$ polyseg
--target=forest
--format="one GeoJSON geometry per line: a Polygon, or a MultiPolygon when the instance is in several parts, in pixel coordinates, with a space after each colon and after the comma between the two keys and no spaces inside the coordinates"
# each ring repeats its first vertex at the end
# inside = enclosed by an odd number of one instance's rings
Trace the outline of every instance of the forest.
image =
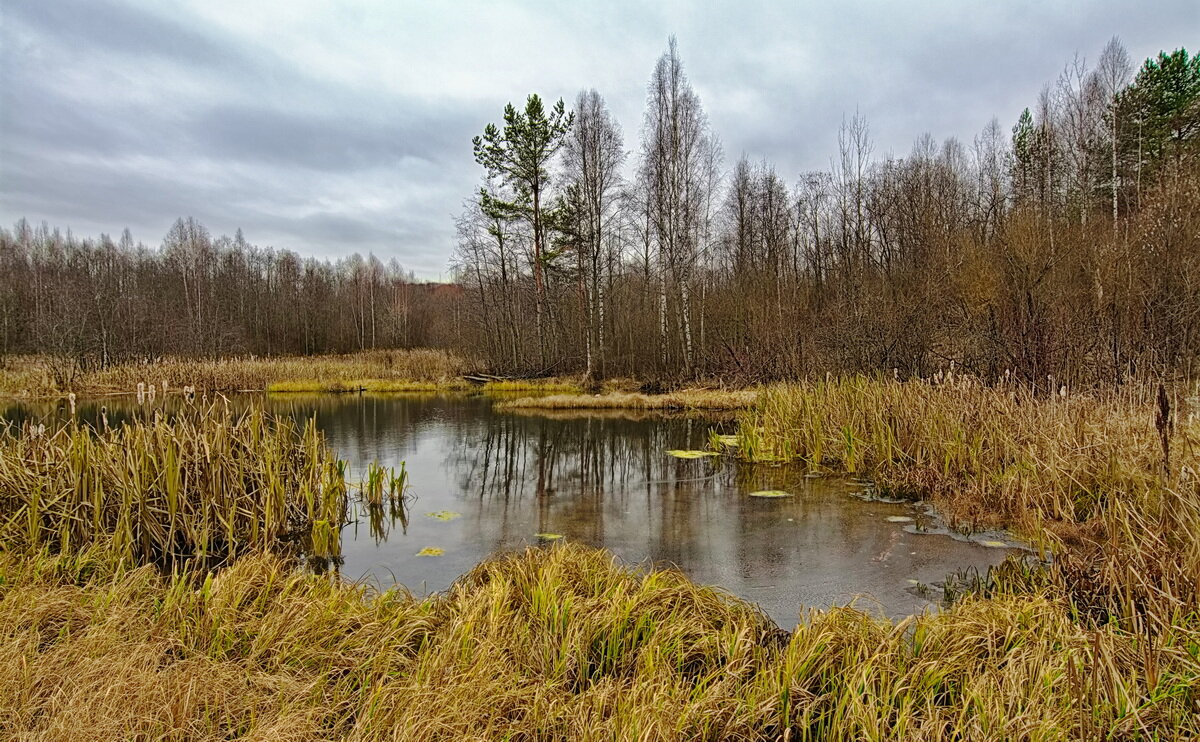
{"type": "Polygon", "coordinates": [[[483,178],[456,221],[452,284],[419,283],[396,262],[356,255],[332,262],[248,244],[241,234],[215,237],[193,218],[180,218],[157,247],[134,242],[132,236],[85,238],[23,221],[0,233],[0,354],[50,354],[88,369],[167,355],[198,357],[329,353],[381,348],[435,347],[462,353],[493,373],[518,376],[582,373],[594,378],[624,375],[662,380],[718,377],[741,383],[861,371],[924,377],[952,364],[984,379],[1014,378],[1035,385],[1100,384],[1147,376],[1194,377],[1200,350],[1200,59],[1181,48],[1134,64],[1116,37],[1091,62],[1077,54],[1009,125],[993,118],[970,142],[921,134],[904,157],[876,153],[868,120],[856,113],[844,117],[828,170],[791,175],[745,153],[729,166],[673,40],[652,69],[638,140],[629,141],[598,91],[581,90],[571,107],[532,95],[475,138],[473,153],[483,178]]]}

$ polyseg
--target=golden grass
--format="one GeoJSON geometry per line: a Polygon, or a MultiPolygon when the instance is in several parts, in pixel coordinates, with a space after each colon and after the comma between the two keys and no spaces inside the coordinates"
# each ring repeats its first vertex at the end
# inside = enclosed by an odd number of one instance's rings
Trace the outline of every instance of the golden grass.
{"type": "Polygon", "coordinates": [[[650,395],[634,392],[611,392],[595,395],[580,394],[531,397],[505,401],[495,404],[498,409],[518,410],[549,409],[555,410],[572,409],[685,410],[735,410],[750,407],[756,403],[759,394],[758,390],[740,390],[734,391],[703,389],[685,389],[664,394],[650,395]]]}
{"type": "Polygon", "coordinates": [[[1200,422],[1187,391],[1176,395],[1166,437],[1171,456],[1164,466],[1163,441],[1156,423],[1154,386],[1040,398],[1021,388],[983,386],[967,378],[940,385],[859,377],[767,388],[756,407],[741,415],[738,441],[743,457],[764,460],[799,460],[816,469],[830,469],[872,476],[884,490],[931,500],[960,527],[1009,526],[1056,553],[1055,569],[1062,571],[1081,607],[1137,630],[1159,629],[1200,611],[1200,422]]]}
{"type": "Polygon", "coordinates": [[[298,387],[287,391],[325,391],[329,388],[368,383],[379,386],[379,391],[410,391],[409,386],[429,386],[439,388],[461,384],[460,376],[471,366],[468,361],[445,351],[429,349],[377,350],[344,355],[273,357],[239,357],[214,360],[175,358],[168,357],[150,362],[118,364],[105,369],[72,372],[67,381],[55,380],[69,364],[58,359],[39,357],[8,358],[0,368],[0,394],[11,396],[54,396],[74,392],[84,394],[135,393],[139,384],[156,387],[161,394],[164,382],[168,393],[177,393],[187,385],[202,391],[264,390],[275,384],[293,383],[298,387]]]}
{"type": "Polygon", "coordinates": [[[137,420],[99,432],[72,422],[52,431],[30,424],[0,428],[0,543],[6,548],[69,551],[102,541],[123,558],[171,566],[192,558],[223,560],[251,550],[264,550],[294,542],[316,557],[336,556],[340,543],[337,533],[347,514],[346,466],[329,452],[314,423],[298,424],[287,417],[275,418],[256,408],[236,416],[220,405],[189,407],[168,419],[157,415],[154,420],[137,420]]]}
{"type": "Polygon", "coordinates": [[[566,393],[578,393],[582,392],[582,386],[578,381],[558,378],[549,379],[523,379],[487,381],[482,386],[483,392],[496,393],[521,392],[566,393]]]}
{"type": "Polygon", "coordinates": [[[605,552],[559,545],[483,562],[443,595],[419,601],[399,588],[383,593],[298,571],[275,555],[250,556],[204,582],[119,565],[99,548],[68,556],[0,552],[0,664],[12,671],[0,674],[0,726],[10,738],[41,741],[96,739],[219,740],[234,738],[304,740],[688,740],[1185,739],[1200,733],[1196,710],[1200,657],[1197,634],[1178,634],[1175,644],[1146,644],[1113,628],[1081,629],[1052,592],[967,599],[945,612],[890,624],[848,608],[811,613],[792,636],[780,631],[754,607],[670,571],[642,572],[616,566],[605,552]]]}
{"type": "Polygon", "coordinates": [[[468,390],[470,385],[460,380],[449,380],[441,382],[429,382],[394,380],[364,379],[344,380],[332,379],[330,380],[302,380],[274,382],[267,385],[267,391],[271,393],[354,393],[361,392],[382,394],[391,393],[401,393],[459,391],[468,390]]]}

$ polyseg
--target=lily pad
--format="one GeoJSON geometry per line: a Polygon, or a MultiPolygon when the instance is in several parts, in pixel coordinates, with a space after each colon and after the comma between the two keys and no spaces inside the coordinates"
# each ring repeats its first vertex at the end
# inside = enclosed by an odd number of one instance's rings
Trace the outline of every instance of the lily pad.
{"type": "Polygon", "coordinates": [[[1010,545],[1002,541],[988,540],[978,542],[984,546],[992,548],[1006,548],[1010,545]]]}
{"type": "Polygon", "coordinates": [[[418,552],[416,556],[421,557],[433,557],[442,556],[444,553],[444,549],[437,547],[425,547],[418,552]]]}
{"type": "Polygon", "coordinates": [[[889,516],[884,519],[888,522],[897,523],[908,523],[913,522],[914,519],[909,516],[895,515],[893,516],[889,516]]]}
{"type": "Polygon", "coordinates": [[[737,435],[716,435],[713,439],[725,446],[736,446],[740,443],[737,435]]]}
{"type": "Polygon", "coordinates": [[[452,520],[461,516],[461,514],[453,511],[442,510],[440,511],[432,512],[425,514],[429,517],[437,519],[437,520],[446,521],[452,520]]]}
{"type": "Polygon", "coordinates": [[[719,455],[715,452],[696,450],[669,450],[665,452],[671,456],[683,459],[696,459],[719,455]]]}
{"type": "Polygon", "coordinates": [[[539,539],[549,541],[558,540],[564,538],[563,534],[547,533],[538,533],[534,535],[539,539]]]}
{"type": "Polygon", "coordinates": [[[792,493],[780,490],[761,490],[748,493],[750,497],[767,498],[784,498],[793,496],[792,493]]]}

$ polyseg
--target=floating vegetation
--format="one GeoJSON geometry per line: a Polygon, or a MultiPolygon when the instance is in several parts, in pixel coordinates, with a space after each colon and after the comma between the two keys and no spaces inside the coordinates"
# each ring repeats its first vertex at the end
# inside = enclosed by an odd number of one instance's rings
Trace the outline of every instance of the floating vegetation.
{"type": "Polygon", "coordinates": [[[895,523],[910,523],[914,521],[914,517],[899,515],[894,515],[892,516],[888,516],[884,519],[888,522],[895,523]]]}
{"type": "Polygon", "coordinates": [[[442,521],[449,521],[461,517],[461,513],[445,510],[441,510],[434,512],[426,513],[426,516],[432,518],[442,521]]]}
{"type": "Polygon", "coordinates": [[[985,540],[977,542],[984,546],[992,548],[1007,548],[1011,545],[1003,541],[989,540],[985,540]]]}
{"type": "Polygon", "coordinates": [[[424,547],[415,555],[419,557],[438,557],[444,555],[444,549],[439,547],[424,547]]]}
{"type": "Polygon", "coordinates": [[[554,541],[559,540],[564,538],[563,534],[549,533],[539,533],[535,534],[538,539],[548,541],[554,541]]]}
{"type": "Polygon", "coordinates": [[[759,498],[782,498],[793,497],[792,493],[780,490],[761,490],[750,492],[748,496],[759,498]]]}
{"type": "Polygon", "coordinates": [[[695,450],[677,450],[667,450],[666,453],[671,456],[682,459],[698,459],[706,457],[714,457],[720,454],[711,451],[695,450]]]}
{"type": "Polygon", "coordinates": [[[715,434],[712,438],[714,442],[724,446],[735,447],[739,445],[739,438],[737,435],[729,434],[715,434]]]}

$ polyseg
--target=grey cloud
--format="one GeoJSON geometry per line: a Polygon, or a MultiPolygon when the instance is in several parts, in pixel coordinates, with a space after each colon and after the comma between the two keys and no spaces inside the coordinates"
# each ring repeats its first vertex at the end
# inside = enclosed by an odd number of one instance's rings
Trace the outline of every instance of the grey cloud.
{"type": "MultiPolygon", "coordinates": [[[[332,3],[307,25],[289,26],[292,33],[309,33],[319,53],[307,60],[281,36],[235,13],[224,19],[238,34],[202,19],[200,0],[139,4],[134,0],[19,0],[4,3],[0,35],[0,222],[25,217],[91,234],[131,228],[138,239],[155,244],[178,216],[194,215],[219,235],[241,227],[250,241],[322,257],[372,252],[433,278],[443,273],[453,247],[453,217],[481,175],[471,156],[470,137],[531,91],[572,101],[579,88],[596,87],[608,100],[636,157],[648,79],[669,34],[677,33],[683,58],[731,164],[741,155],[770,162],[788,182],[811,168],[828,168],[842,117],[858,109],[870,122],[878,155],[904,155],[922,132],[969,142],[994,114],[1006,129],[1077,51],[1092,58],[1114,32],[1122,36],[1134,60],[1200,38],[1200,16],[1188,0],[1150,2],[1133,9],[1119,1],[971,5],[957,0],[885,4],[855,0],[839,3],[708,2],[701,9],[689,4],[531,2],[469,16],[452,7],[388,5],[366,14],[332,3]],[[424,35],[418,23],[431,23],[453,39],[424,35]],[[493,23],[511,15],[521,21],[499,34],[493,23]]],[[[280,26],[309,8],[280,6],[280,26]]]]}
{"type": "Polygon", "coordinates": [[[239,49],[221,41],[215,34],[207,34],[176,20],[115,0],[19,0],[5,5],[5,23],[16,23],[30,30],[53,34],[59,42],[98,53],[112,53],[130,56],[153,56],[196,65],[234,67],[254,65],[256,61],[239,49]]]}
{"type": "Polygon", "coordinates": [[[352,110],[339,114],[286,111],[238,104],[212,106],[195,114],[187,123],[193,148],[216,158],[228,157],[235,160],[293,164],[318,170],[349,170],[394,165],[404,158],[430,159],[451,150],[470,136],[471,130],[461,114],[442,113],[438,116],[400,111],[391,116],[363,116],[352,110]]]}

